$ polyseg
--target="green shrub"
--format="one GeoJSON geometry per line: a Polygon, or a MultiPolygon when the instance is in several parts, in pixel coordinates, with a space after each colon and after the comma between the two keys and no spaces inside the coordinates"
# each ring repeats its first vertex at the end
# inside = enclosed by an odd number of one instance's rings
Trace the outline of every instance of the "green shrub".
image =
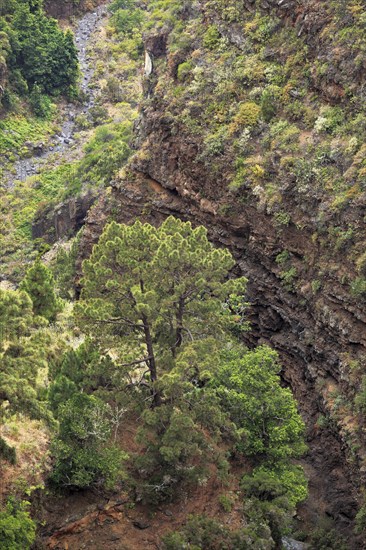
{"type": "Polygon", "coordinates": [[[29,99],[31,107],[34,113],[38,117],[48,119],[51,117],[53,109],[52,104],[50,98],[46,95],[42,94],[40,86],[35,85],[32,90],[29,99]]]}
{"type": "Polygon", "coordinates": [[[235,133],[240,130],[242,130],[246,127],[250,127],[254,126],[258,123],[261,111],[261,109],[256,103],[252,102],[246,102],[241,104],[237,113],[234,117],[232,122],[230,126],[230,132],[235,133]]]}
{"type": "Polygon", "coordinates": [[[186,61],[178,65],[177,72],[177,79],[182,82],[188,79],[188,78],[191,74],[192,70],[194,66],[192,62],[193,61],[186,61]]]}
{"type": "Polygon", "coordinates": [[[262,93],[260,100],[261,106],[261,110],[263,118],[268,123],[276,114],[280,106],[281,88],[275,85],[271,85],[266,87],[262,93]]]}
{"type": "Polygon", "coordinates": [[[27,510],[29,503],[25,502],[17,503],[15,501],[11,501],[7,504],[6,508],[0,511],[0,546],[2,550],[29,550],[35,539],[36,526],[33,520],[31,519],[27,510]]]}
{"type": "Polygon", "coordinates": [[[341,107],[328,107],[323,110],[320,115],[315,122],[314,127],[315,131],[320,132],[327,132],[332,134],[336,134],[339,130],[340,126],[344,123],[344,112],[341,107]]]}
{"type": "Polygon", "coordinates": [[[61,301],[56,297],[53,275],[50,269],[38,259],[28,270],[24,279],[21,284],[21,289],[26,291],[32,300],[34,314],[42,316],[51,322],[55,321],[57,313],[62,309],[61,301]]]}
{"type": "Polygon", "coordinates": [[[356,297],[366,299],[366,278],[363,277],[359,277],[352,281],[350,286],[351,294],[356,297]]]}
{"type": "Polygon", "coordinates": [[[8,30],[12,37],[12,54],[10,58],[10,70],[14,67],[17,71],[16,75],[19,82],[20,77],[25,81],[30,89],[38,85],[41,93],[67,92],[70,86],[75,85],[78,74],[78,67],[77,52],[72,33],[68,31],[64,32],[60,29],[55,19],[46,16],[41,6],[33,11],[30,5],[26,2],[16,4],[14,14],[9,16],[10,26],[8,30]]]}
{"type": "Polygon", "coordinates": [[[53,272],[60,297],[69,300],[75,297],[76,264],[79,248],[79,244],[81,235],[80,231],[77,237],[73,239],[71,246],[67,249],[63,247],[59,248],[53,268],[53,272]]]}
{"type": "Polygon", "coordinates": [[[357,393],[355,397],[354,401],[356,408],[359,413],[364,414],[366,411],[366,376],[363,376],[360,390],[357,393]]]}
{"type": "Polygon", "coordinates": [[[311,281],[311,286],[313,294],[316,294],[320,289],[322,285],[321,281],[316,279],[315,279],[311,281]]]}
{"type": "Polygon", "coordinates": [[[285,287],[289,290],[293,290],[294,288],[294,280],[296,279],[297,275],[297,270],[294,266],[285,271],[280,272],[280,278],[281,278],[283,282],[285,287]]]}
{"type": "Polygon", "coordinates": [[[6,441],[1,437],[0,438],[0,460],[3,460],[2,459],[7,461],[11,464],[15,464],[16,462],[16,452],[15,448],[8,445],[6,441]]]}
{"type": "Polygon", "coordinates": [[[204,141],[204,151],[199,158],[203,158],[206,156],[211,157],[221,155],[224,151],[225,145],[227,138],[227,126],[220,126],[218,130],[215,133],[207,135],[204,141]]]}
{"type": "Polygon", "coordinates": [[[140,26],[143,20],[144,16],[142,9],[113,9],[114,13],[111,21],[120,36],[132,38],[137,30],[140,26]]]}
{"type": "Polygon", "coordinates": [[[265,521],[270,528],[272,537],[278,545],[281,543],[282,536],[288,531],[292,521],[292,517],[297,504],[303,501],[307,496],[307,481],[302,468],[294,465],[278,463],[275,467],[271,464],[259,466],[250,474],[245,475],[242,481],[241,487],[244,493],[244,508],[249,518],[253,521],[259,522],[265,521]]]}
{"type": "Polygon", "coordinates": [[[98,126],[108,121],[109,116],[108,111],[108,109],[103,106],[99,105],[95,105],[89,109],[89,114],[91,119],[94,126],[98,126]]]}
{"type": "Polygon", "coordinates": [[[290,222],[291,218],[290,213],[282,211],[280,212],[276,212],[274,215],[275,224],[280,227],[283,226],[288,226],[290,222]]]}
{"type": "Polygon", "coordinates": [[[273,123],[270,129],[269,137],[270,139],[270,146],[272,150],[278,152],[282,152],[288,154],[292,152],[296,152],[298,149],[298,144],[300,132],[299,128],[295,124],[291,124],[285,120],[280,120],[273,123]]]}
{"type": "Polygon", "coordinates": [[[275,260],[278,265],[283,265],[287,263],[290,259],[290,254],[288,250],[283,250],[282,252],[277,255],[275,260]]]}
{"type": "Polygon", "coordinates": [[[343,536],[334,529],[330,528],[319,528],[314,530],[310,537],[309,546],[309,550],[348,550],[349,546],[343,536]]]}
{"type": "Polygon", "coordinates": [[[223,494],[219,496],[219,503],[223,511],[227,513],[231,512],[234,503],[233,500],[232,496],[224,494],[223,494]]]}
{"type": "Polygon", "coordinates": [[[109,417],[110,409],[104,402],[92,396],[76,392],[64,403],[58,405],[58,418],[60,423],[58,437],[53,441],[52,450],[55,461],[51,477],[52,482],[61,487],[69,486],[83,488],[99,483],[111,489],[123,475],[122,462],[127,456],[115,446],[108,443],[111,432],[111,425],[109,417]]]}
{"type": "Polygon", "coordinates": [[[259,550],[265,548],[271,548],[273,543],[268,528],[262,524],[253,522],[248,527],[235,531],[233,531],[219,523],[217,520],[204,516],[190,516],[187,523],[181,531],[169,533],[163,537],[163,546],[164,550],[181,550],[187,548],[194,550],[224,550],[228,549],[243,550],[250,548],[254,550],[259,550]]]}
{"type": "Polygon", "coordinates": [[[252,474],[244,476],[241,487],[247,497],[254,497],[262,501],[272,501],[277,498],[285,496],[290,506],[294,509],[297,504],[305,500],[308,494],[307,487],[307,482],[302,467],[279,463],[276,468],[271,465],[266,465],[255,468],[252,474]]]}
{"type": "Polygon", "coordinates": [[[210,25],[212,26],[209,26],[203,38],[203,43],[206,48],[212,50],[216,49],[220,41],[221,37],[221,36],[219,31],[215,25],[210,25]]]}

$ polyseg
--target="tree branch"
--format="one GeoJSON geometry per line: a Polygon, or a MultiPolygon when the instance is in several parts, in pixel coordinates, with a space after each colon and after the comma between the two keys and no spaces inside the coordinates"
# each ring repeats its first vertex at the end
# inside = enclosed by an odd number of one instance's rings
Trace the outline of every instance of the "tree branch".
{"type": "MultiPolygon", "coordinates": [[[[134,361],[127,363],[123,363],[117,366],[121,367],[125,367],[134,365],[142,363],[147,361],[151,359],[152,356],[148,356],[144,358],[139,360],[134,361]]],[[[146,372],[148,372],[147,370],[146,372]]]]}

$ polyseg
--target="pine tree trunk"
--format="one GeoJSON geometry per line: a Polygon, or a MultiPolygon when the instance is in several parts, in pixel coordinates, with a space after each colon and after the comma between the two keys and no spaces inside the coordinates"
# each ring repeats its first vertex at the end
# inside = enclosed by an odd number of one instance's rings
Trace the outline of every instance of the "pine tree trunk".
{"type": "Polygon", "coordinates": [[[145,340],[146,345],[149,359],[147,361],[153,387],[152,386],[153,404],[154,407],[161,405],[161,397],[159,393],[154,386],[157,381],[157,374],[156,363],[155,359],[152,338],[150,328],[147,317],[144,315],[142,316],[143,324],[144,328],[145,340]]]}

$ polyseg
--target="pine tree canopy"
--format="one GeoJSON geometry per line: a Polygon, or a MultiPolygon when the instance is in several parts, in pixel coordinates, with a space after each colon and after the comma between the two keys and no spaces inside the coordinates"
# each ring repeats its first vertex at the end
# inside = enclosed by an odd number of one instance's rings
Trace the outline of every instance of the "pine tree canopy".
{"type": "MultiPolygon", "coordinates": [[[[90,257],[83,265],[84,274],[81,300],[76,308],[78,319],[84,331],[116,350],[128,345],[131,364],[146,363],[153,386],[161,373],[170,368],[179,348],[185,343],[213,335],[217,338],[221,337],[232,322],[241,323],[241,317],[236,314],[238,309],[236,297],[245,294],[246,278],[230,279],[229,274],[235,263],[230,253],[226,250],[217,249],[208,241],[207,232],[203,227],[193,228],[190,222],[184,222],[170,216],[159,228],[138,221],[131,226],[121,225],[114,222],[107,226],[90,257]]],[[[159,401],[159,396],[155,392],[155,400],[159,401]]]]}

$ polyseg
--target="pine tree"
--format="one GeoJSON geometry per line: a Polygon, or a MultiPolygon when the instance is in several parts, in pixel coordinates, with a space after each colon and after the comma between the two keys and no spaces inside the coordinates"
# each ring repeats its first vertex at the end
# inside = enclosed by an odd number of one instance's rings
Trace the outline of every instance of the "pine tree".
{"type": "Polygon", "coordinates": [[[42,316],[51,322],[55,320],[57,314],[60,309],[60,302],[57,298],[54,288],[54,280],[51,270],[38,259],[27,272],[24,279],[21,284],[21,288],[26,291],[32,301],[34,314],[42,316]]]}
{"type": "MultiPolygon", "coordinates": [[[[144,447],[133,459],[131,469],[140,497],[151,504],[172,496],[177,487],[187,483],[201,483],[210,475],[208,465],[215,465],[220,479],[225,479],[230,467],[222,443],[262,468],[257,475],[266,482],[274,475],[281,475],[290,488],[284,510],[292,512],[296,490],[303,499],[305,482],[300,471],[289,468],[288,460],[304,452],[303,425],[290,392],[279,385],[277,355],[265,346],[250,352],[236,340],[237,333],[246,328],[244,320],[246,278],[230,279],[230,273],[236,262],[227,250],[216,249],[208,240],[206,230],[170,217],[158,228],[137,222],[131,226],[112,223],[107,226],[89,259],[84,262],[81,299],[75,308],[77,322],[103,357],[111,356],[121,375],[110,377],[113,402],[117,402],[116,389],[125,414],[139,412],[138,444],[144,447]]],[[[55,382],[54,406],[59,407],[60,398],[72,387],[68,381],[60,377],[55,382]]],[[[70,355],[60,373],[85,388],[85,382],[78,379],[68,365],[76,363],[70,355]]],[[[263,523],[270,522],[263,511],[263,523]]],[[[88,370],[83,362],[82,371],[88,370]]]]}
{"type": "Polygon", "coordinates": [[[232,317],[228,308],[223,307],[233,294],[244,294],[246,278],[229,279],[228,275],[235,262],[227,250],[215,249],[208,240],[205,228],[201,227],[193,229],[191,223],[170,217],[158,228],[137,221],[133,226],[119,225],[113,222],[106,227],[89,260],[84,262],[83,289],[80,302],[76,308],[79,321],[85,331],[101,342],[104,348],[108,346],[125,351],[128,346],[128,359],[124,365],[132,371],[146,363],[149,381],[143,376],[144,384],[150,383],[155,406],[161,404],[161,396],[157,388],[157,382],[160,375],[171,367],[177,352],[184,342],[204,338],[213,332],[217,338],[222,335],[232,317]]]}

